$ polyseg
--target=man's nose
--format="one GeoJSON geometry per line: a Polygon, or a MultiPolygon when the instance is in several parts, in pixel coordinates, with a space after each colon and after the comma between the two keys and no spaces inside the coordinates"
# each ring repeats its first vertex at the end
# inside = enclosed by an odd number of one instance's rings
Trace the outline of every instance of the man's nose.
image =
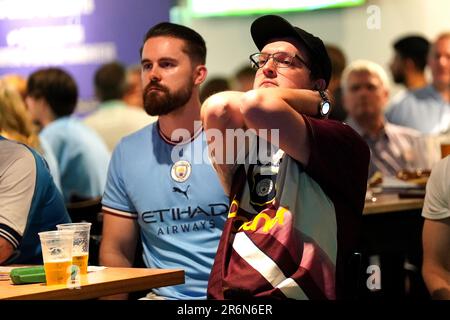
{"type": "Polygon", "coordinates": [[[161,79],[161,75],[157,67],[154,66],[148,73],[148,78],[150,82],[159,82],[161,79]]]}
{"type": "Polygon", "coordinates": [[[263,70],[264,75],[267,77],[272,77],[276,76],[276,64],[273,58],[274,57],[269,57],[268,59],[262,68],[263,70]]]}

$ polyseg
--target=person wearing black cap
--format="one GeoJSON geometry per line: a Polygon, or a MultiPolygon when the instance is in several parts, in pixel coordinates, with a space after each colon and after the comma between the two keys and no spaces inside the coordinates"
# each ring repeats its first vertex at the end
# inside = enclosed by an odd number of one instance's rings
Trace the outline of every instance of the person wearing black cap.
{"type": "Polygon", "coordinates": [[[413,90],[425,87],[427,84],[425,73],[425,69],[427,62],[427,58],[429,47],[429,43],[427,39],[418,35],[408,35],[410,36],[405,36],[397,40],[393,45],[395,52],[394,56],[390,64],[390,69],[395,83],[406,85],[406,89],[413,90]]]}
{"type": "Polygon", "coordinates": [[[224,92],[213,95],[203,105],[202,114],[213,162],[225,190],[230,196],[231,203],[228,218],[218,249],[208,285],[208,297],[214,299],[229,299],[250,298],[333,299],[346,297],[350,291],[343,284],[351,284],[343,267],[357,246],[359,222],[364,204],[369,158],[369,149],[356,132],[343,123],[326,119],[328,99],[325,92],[331,75],[331,64],[322,40],[275,15],[265,15],[252,22],[251,35],[260,52],[249,56],[257,70],[253,90],[246,92],[224,92]],[[249,132],[250,145],[237,145],[225,138],[220,146],[214,134],[218,130],[229,137],[230,130],[236,129],[234,137],[238,140],[238,132],[249,132]],[[266,141],[271,143],[270,159],[263,159],[266,141]],[[220,155],[226,155],[227,162],[222,161],[220,155]]]}

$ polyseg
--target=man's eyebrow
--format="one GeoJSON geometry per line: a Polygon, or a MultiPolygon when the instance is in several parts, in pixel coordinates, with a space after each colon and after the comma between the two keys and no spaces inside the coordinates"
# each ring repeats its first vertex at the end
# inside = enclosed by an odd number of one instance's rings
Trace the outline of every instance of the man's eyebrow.
{"type": "Polygon", "coordinates": [[[170,57],[162,57],[157,60],[159,61],[174,61],[172,62],[178,61],[177,59],[170,57]]]}
{"type": "MultiPolygon", "coordinates": [[[[175,62],[179,60],[176,59],[171,57],[162,57],[156,60],[157,61],[171,61],[175,62]]],[[[143,58],[141,61],[141,65],[143,63],[151,62],[151,60],[147,58],[143,58]]]]}

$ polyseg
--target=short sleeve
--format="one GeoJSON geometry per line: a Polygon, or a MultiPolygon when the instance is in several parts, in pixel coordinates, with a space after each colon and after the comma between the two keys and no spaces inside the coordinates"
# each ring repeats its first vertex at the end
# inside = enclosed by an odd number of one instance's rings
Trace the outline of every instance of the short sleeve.
{"type": "Polygon", "coordinates": [[[28,219],[36,183],[36,164],[32,154],[25,146],[15,145],[22,150],[16,151],[12,151],[8,159],[3,159],[4,163],[0,164],[0,236],[9,241],[15,249],[20,245],[28,219]]]}
{"type": "Polygon", "coordinates": [[[310,150],[310,157],[305,170],[324,190],[326,194],[334,200],[344,201],[358,211],[362,211],[364,204],[370,156],[369,148],[362,138],[349,126],[343,123],[332,120],[322,120],[308,117],[304,117],[306,122],[309,136],[310,150]]]}
{"type": "Polygon", "coordinates": [[[422,215],[425,218],[434,220],[438,220],[450,217],[450,157],[446,157],[435,165],[432,171],[426,187],[426,193],[422,215]]]}
{"type": "Polygon", "coordinates": [[[102,200],[102,204],[105,210],[115,213],[132,217],[137,217],[136,211],[128,195],[125,182],[124,180],[123,171],[126,166],[131,164],[124,163],[122,152],[122,146],[120,143],[114,150],[109,166],[106,185],[104,194],[102,200]]]}

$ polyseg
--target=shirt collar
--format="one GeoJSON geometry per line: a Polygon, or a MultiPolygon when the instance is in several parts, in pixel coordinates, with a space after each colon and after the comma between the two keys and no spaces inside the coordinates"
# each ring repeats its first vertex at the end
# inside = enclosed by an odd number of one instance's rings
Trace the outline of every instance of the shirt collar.
{"type": "MultiPolygon", "coordinates": [[[[373,141],[373,140],[365,131],[353,118],[349,117],[348,116],[345,122],[353,129],[362,137],[366,140],[370,140],[373,141]]],[[[386,130],[387,123],[385,119],[384,118],[383,126],[378,137],[374,140],[378,140],[384,137],[388,140],[389,140],[389,136],[386,130]]]]}

